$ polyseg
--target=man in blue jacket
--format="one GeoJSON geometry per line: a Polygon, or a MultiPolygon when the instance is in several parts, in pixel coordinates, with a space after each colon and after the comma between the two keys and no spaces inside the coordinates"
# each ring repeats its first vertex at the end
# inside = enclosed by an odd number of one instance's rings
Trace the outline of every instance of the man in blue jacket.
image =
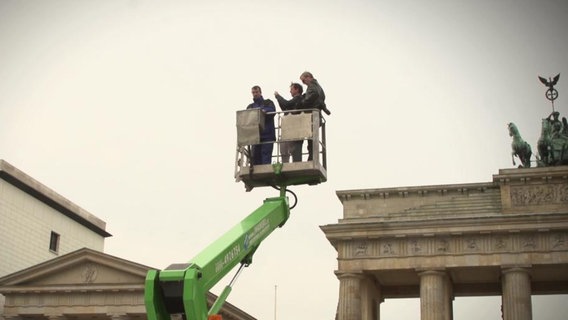
{"type": "Polygon", "coordinates": [[[258,86],[253,86],[251,90],[253,98],[253,102],[247,106],[247,109],[252,109],[257,108],[262,110],[265,114],[265,120],[264,129],[260,134],[260,138],[261,144],[255,145],[252,146],[252,161],[253,165],[262,164],[270,164],[272,160],[273,143],[276,139],[274,121],[274,112],[276,111],[274,103],[269,99],[263,99],[261,88],[258,86]]]}

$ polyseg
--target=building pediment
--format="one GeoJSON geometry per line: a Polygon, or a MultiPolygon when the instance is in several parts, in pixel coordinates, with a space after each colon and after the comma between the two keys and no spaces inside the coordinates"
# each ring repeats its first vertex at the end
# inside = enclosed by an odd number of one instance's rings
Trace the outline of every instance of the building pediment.
{"type": "Polygon", "coordinates": [[[146,274],[150,267],[138,264],[86,248],[71,253],[9,275],[0,279],[1,292],[20,291],[64,291],[87,290],[92,289],[101,290],[105,288],[135,288],[143,289],[143,285],[146,274]]]}
{"type": "MultiPolygon", "coordinates": [[[[0,279],[0,293],[7,297],[3,315],[6,319],[15,318],[55,317],[59,316],[69,319],[85,317],[91,320],[105,320],[124,317],[131,320],[146,320],[146,312],[144,304],[144,283],[149,267],[86,248],[68,254],[6,276],[0,279]]],[[[221,311],[224,319],[255,319],[227,302],[221,311]]],[[[210,306],[218,297],[208,292],[207,301],[210,306]]]]}

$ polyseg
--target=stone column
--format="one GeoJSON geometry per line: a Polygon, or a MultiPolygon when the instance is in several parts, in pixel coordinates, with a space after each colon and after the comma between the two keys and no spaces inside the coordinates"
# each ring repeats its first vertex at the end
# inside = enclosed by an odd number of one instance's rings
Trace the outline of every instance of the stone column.
{"type": "Polygon", "coordinates": [[[380,320],[380,304],[383,301],[381,291],[380,284],[375,281],[374,277],[366,277],[361,283],[361,299],[362,309],[361,320],[380,320]]]}
{"type": "Polygon", "coordinates": [[[453,301],[454,299],[452,282],[450,277],[446,274],[446,279],[445,284],[446,282],[445,296],[444,300],[446,304],[446,308],[447,320],[453,320],[453,301]]]}
{"type": "Polygon", "coordinates": [[[338,311],[338,320],[362,320],[361,286],[364,276],[359,273],[348,273],[336,272],[336,275],[340,281],[340,287],[338,311]]]}
{"type": "Polygon", "coordinates": [[[508,267],[502,269],[502,300],[503,320],[532,320],[531,286],[529,273],[530,269],[526,267],[508,267]]]}
{"type": "Polygon", "coordinates": [[[449,280],[445,272],[438,270],[427,270],[419,273],[420,279],[420,292],[421,314],[421,320],[450,320],[453,318],[451,314],[452,309],[451,304],[452,297],[451,296],[449,280]]]}

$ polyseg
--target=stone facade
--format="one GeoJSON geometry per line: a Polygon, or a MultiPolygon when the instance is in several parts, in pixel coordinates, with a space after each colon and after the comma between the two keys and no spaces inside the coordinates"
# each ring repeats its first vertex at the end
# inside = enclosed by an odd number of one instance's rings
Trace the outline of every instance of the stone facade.
{"type": "Polygon", "coordinates": [[[84,247],[103,252],[105,238],[111,236],[105,229],[106,223],[73,203],[3,160],[0,160],[0,239],[4,245],[0,253],[0,277],[84,247]],[[56,248],[50,248],[50,243],[52,232],[60,236],[56,248]]]}
{"type": "Polygon", "coordinates": [[[483,183],[340,191],[336,193],[342,203],[344,210],[343,218],[336,224],[322,226],[323,231],[338,253],[338,269],[336,273],[340,282],[340,290],[338,320],[374,320],[380,317],[380,302],[388,298],[421,297],[421,319],[452,319],[452,299],[457,296],[502,295],[504,320],[531,319],[531,294],[568,293],[568,184],[568,167],[562,167],[500,170],[491,183],[483,183]]]}

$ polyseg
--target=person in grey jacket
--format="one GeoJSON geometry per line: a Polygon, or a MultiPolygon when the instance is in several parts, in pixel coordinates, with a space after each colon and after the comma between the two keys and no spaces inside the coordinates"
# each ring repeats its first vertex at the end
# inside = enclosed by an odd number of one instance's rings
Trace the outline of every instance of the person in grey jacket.
{"type": "Polygon", "coordinates": [[[325,102],[325,95],[324,91],[317,81],[310,72],[306,71],[301,74],[300,79],[307,87],[306,94],[302,98],[300,102],[300,107],[303,109],[320,109],[328,115],[332,114],[327,108],[325,102]]]}
{"type": "MultiPolygon", "coordinates": [[[[300,109],[318,109],[324,112],[328,115],[332,114],[327,108],[325,102],[325,94],[322,88],[317,81],[310,72],[306,71],[300,75],[300,80],[307,86],[306,93],[302,97],[302,99],[299,104],[300,109]]],[[[308,161],[312,161],[313,157],[313,140],[309,139],[307,145],[308,143],[308,161]]]]}
{"type": "MultiPolygon", "coordinates": [[[[303,87],[298,83],[292,83],[290,86],[290,92],[292,99],[288,100],[284,99],[276,90],[274,94],[282,111],[286,111],[297,110],[299,103],[302,99],[303,87]]],[[[282,163],[288,163],[291,155],[294,162],[302,162],[302,152],[303,140],[296,140],[294,141],[285,141],[280,143],[280,150],[282,157],[282,163]]],[[[296,114],[300,112],[291,112],[284,115],[285,116],[292,114],[296,114]]]]}

